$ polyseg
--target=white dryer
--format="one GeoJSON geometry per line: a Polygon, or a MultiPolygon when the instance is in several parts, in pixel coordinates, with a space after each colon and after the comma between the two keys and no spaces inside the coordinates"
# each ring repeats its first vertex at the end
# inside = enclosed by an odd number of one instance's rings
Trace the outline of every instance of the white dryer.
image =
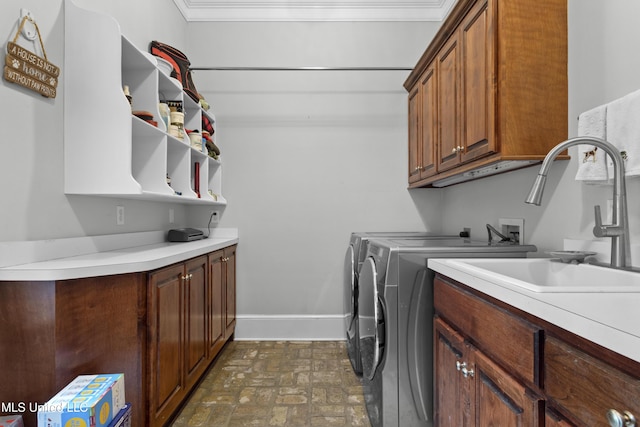
{"type": "Polygon", "coordinates": [[[527,252],[537,251],[534,245],[492,245],[488,243],[459,239],[395,239],[370,241],[359,274],[358,319],[363,385],[368,414],[372,427],[431,427],[433,423],[433,330],[433,272],[427,268],[428,258],[461,258],[526,257],[527,252]]]}

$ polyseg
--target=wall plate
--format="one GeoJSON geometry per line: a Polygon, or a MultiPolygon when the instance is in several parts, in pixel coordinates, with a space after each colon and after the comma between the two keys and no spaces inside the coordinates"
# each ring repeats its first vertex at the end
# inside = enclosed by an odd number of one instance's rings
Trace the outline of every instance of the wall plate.
{"type": "Polygon", "coordinates": [[[498,223],[499,227],[498,228],[501,233],[510,238],[514,237],[512,233],[518,233],[518,243],[521,245],[525,244],[524,219],[520,218],[499,218],[498,223]]]}

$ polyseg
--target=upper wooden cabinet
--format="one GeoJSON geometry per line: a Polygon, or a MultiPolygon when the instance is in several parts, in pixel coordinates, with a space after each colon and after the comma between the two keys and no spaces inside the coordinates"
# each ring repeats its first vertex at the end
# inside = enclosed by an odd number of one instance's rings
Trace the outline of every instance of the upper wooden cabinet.
{"type": "Polygon", "coordinates": [[[420,128],[419,126],[418,115],[420,114],[419,103],[418,88],[416,87],[409,93],[408,116],[408,132],[409,154],[408,158],[409,176],[409,182],[411,183],[420,180],[420,173],[421,169],[419,165],[420,161],[420,154],[421,148],[418,144],[420,128]]]}
{"type": "Polygon", "coordinates": [[[434,65],[430,65],[426,69],[420,79],[419,84],[409,93],[409,183],[415,183],[436,173],[436,147],[435,142],[437,133],[436,118],[437,99],[436,88],[436,71],[434,65]],[[434,123],[434,126],[428,126],[424,123],[434,123]]]}
{"type": "Polygon", "coordinates": [[[461,115],[466,119],[462,122],[461,143],[461,161],[463,162],[496,152],[496,143],[494,123],[489,112],[495,110],[495,104],[496,96],[492,86],[493,76],[492,64],[495,53],[493,35],[491,31],[495,24],[491,19],[496,15],[489,13],[487,1],[479,1],[467,15],[460,26],[459,36],[460,40],[461,92],[461,115]]]}
{"type": "MultiPolygon", "coordinates": [[[[436,117],[437,133],[440,137],[436,140],[439,144],[437,168],[438,172],[454,167],[460,163],[460,154],[461,150],[460,141],[460,113],[459,92],[460,88],[459,81],[460,74],[459,43],[458,36],[453,35],[438,54],[437,61],[437,100],[436,117]]],[[[426,122],[423,126],[430,126],[426,122]]]]}
{"type": "Polygon", "coordinates": [[[567,138],[567,0],[520,1],[496,0],[459,0],[404,84],[409,94],[409,187],[444,186],[527,166],[540,162],[551,148],[567,138]]]}

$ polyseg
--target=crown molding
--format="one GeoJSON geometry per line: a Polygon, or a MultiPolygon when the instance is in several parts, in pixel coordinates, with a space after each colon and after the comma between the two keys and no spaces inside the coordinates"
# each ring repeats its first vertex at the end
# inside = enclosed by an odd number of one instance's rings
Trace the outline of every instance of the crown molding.
{"type": "Polygon", "coordinates": [[[443,21],[457,0],[417,0],[405,1],[383,0],[355,0],[347,1],[325,0],[299,0],[295,1],[257,0],[248,1],[244,0],[173,0],[187,22],[224,21],[361,21],[371,21],[375,22],[394,21],[443,21]]]}

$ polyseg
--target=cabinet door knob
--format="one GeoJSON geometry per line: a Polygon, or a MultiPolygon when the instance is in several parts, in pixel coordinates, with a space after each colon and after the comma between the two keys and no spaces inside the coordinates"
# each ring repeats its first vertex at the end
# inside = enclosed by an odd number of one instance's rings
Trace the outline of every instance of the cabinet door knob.
{"type": "Polygon", "coordinates": [[[464,362],[456,361],[456,369],[462,373],[462,375],[466,378],[470,377],[473,378],[474,376],[474,370],[472,369],[468,369],[467,364],[468,363],[464,362]]]}
{"type": "Polygon", "coordinates": [[[454,147],[452,150],[452,153],[457,153],[458,151],[458,147],[454,147]]]}
{"type": "Polygon", "coordinates": [[[188,279],[191,280],[193,276],[193,275],[191,272],[188,276],[188,279]]]}
{"type": "Polygon", "coordinates": [[[614,409],[609,409],[606,415],[608,423],[612,427],[636,427],[636,420],[633,414],[628,411],[624,411],[621,413],[614,409]]]}
{"type": "Polygon", "coordinates": [[[463,373],[464,378],[469,378],[469,377],[473,378],[475,373],[473,369],[469,369],[465,366],[464,365],[461,369],[462,375],[463,373]]]}

